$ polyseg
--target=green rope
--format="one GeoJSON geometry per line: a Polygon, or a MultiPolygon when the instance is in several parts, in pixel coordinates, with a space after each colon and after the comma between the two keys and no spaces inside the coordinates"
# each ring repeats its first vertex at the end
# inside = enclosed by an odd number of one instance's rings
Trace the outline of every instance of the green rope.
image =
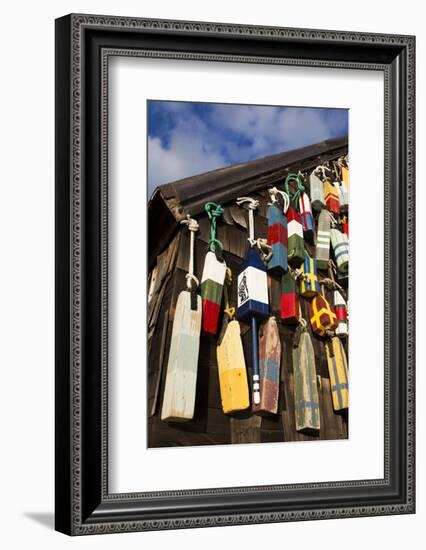
{"type": "Polygon", "coordinates": [[[286,178],[284,184],[285,190],[290,200],[293,204],[293,206],[297,209],[298,200],[300,196],[304,193],[305,189],[300,174],[293,173],[289,173],[286,178]],[[289,181],[295,181],[297,185],[297,188],[292,198],[289,189],[289,181]]]}
{"type": "Polygon", "coordinates": [[[216,244],[223,251],[223,245],[220,240],[218,240],[216,236],[217,232],[217,219],[224,214],[224,210],[223,208],[219,203],[209,202],[205,204],[205,211],[206,211],[210,221],[210,234],[209,251],[215,252],[216,248],[216,244]]]}

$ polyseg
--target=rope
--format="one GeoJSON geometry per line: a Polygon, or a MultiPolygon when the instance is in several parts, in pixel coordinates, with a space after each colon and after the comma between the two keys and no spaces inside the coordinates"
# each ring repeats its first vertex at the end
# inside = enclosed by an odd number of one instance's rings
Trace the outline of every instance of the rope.
{"type": "Polygon", "coordinates": [[[221,241],[217,239],[216,235],[217,233],[217,219],[224,214],[224,209],[220,204],[212,202],[207,202],[204,207],[210,221],[210,233],[209,250],[216,253],[216,244],[223,252],[223,245],[221,241]]]}
{"type": "Polygon", "coordinates": [[[283,201],[283,210],[284,214],[286,214],[289,207],[290,203],[289,197],[287,193],[276,188],[277,187],[273,187],[267,191],[269,192],[271,199],[271,203],[269,203],[269,205],[274,204],[279,202],[277,198],[278,193],[282,197],[283,201]]]}
{"type": "Polygon", "coordinates": [[[228,314],[229,321],[232,321],[235,314],[236,308],[234,307],[230,307],[229,300],[228,286],[229,287],[230,287],[232,283],[232,272],[231,270],[228,266],[226,270],[226,275],[224,289],[224,298],[225,304],[224,313],[228,314]]]}
{"type": "Polygon", "coordinates": [[[301,179],[301,172],[297,173],[289,173],[286,178],[284,183],[285,191],[297,210],[297,202],[300,196],[305,190],[305,188],[301,179]],[[297,188],[292,198],[289,189],[289,181],[296,181],[297,188]]]}
{"type": "Polygon", "coordinates": [[[187,225],[187,227],[190,232],[190,254],[188,272],[186,275],[186,281],[188,291],[196,290],[199,285],[199,281],[194,274],[194,254],[195,236],[195,232],[199,230],[199,225],[196,220],[191,218],[188,213],[186,220],[182,220],[181,224],[187,225]],[[196,287],[192,288],[192,285],[193,281],[196,287]]]}
{"type": "Polygon", "coordinates": [[[272,246],[267,243],[267,239],[263,238],[258,238],[254,240],[254,242],[253,246],[256,245],[258,249],[263,261],[266,263],[269,261],[272,256],[272,246]]]}
{"type": "Polygon", "coordinates": [[[259,205],[259,201],[250,197],[240,197],[236,199],[236,203],[239,207],[245,205],[249,212],[249,235],[248,240],[252,248],[256,244],[256,240],[254,238],[254,211],[259,205]]]}

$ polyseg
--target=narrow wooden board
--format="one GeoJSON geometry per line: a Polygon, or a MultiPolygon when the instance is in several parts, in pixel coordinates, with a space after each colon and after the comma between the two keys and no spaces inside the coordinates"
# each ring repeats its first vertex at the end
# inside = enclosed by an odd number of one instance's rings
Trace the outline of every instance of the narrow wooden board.
{"type": "Polygon", "coordinates": [[[241,338],[240,326],[238,321],[234,320],[228,323],[226,330],[221,343],[217,348],[217,357],[222,407],[224,413],[229,413],[243,410],[248,408],[250,403],[249,398],[249,391],[246,367],[245,362],[241,338]]]}
{"type": "Polygon", "coordinates": [[[262,333],[259,344],[260,387],[260,403],[253,406],[253,411],[271,414],[277,414],[278,410],[281,358],[281,346],[279,333],[277,323],[275,317],[271,317],[262,325],[262,333]]]}
{"type": "Polygon", "coordinates": [[[191,296],[189,291],[183,291],[179,294],[176,307],[168,363],[162,410],[161,419],[165,421],[182,421],[192,419],[194,414],[198,360],[201,324],[201,297],[197,295],[197,310],[191,310],[191,296]]]}

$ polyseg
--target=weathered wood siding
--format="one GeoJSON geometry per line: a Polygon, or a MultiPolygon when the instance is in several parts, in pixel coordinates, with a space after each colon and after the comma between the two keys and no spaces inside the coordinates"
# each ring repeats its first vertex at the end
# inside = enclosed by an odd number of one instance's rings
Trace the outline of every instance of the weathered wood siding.
{"type": "MultiPolygon", "coordinates": [[[[164,391],[165,375],[175,306],[179,292],[184,289],[189,255],[189,237],[185,229],[179,229],[169,246],[157,260],[157,270],[161,275],[161,283],[157,282],[155,292],[151,299],[148,332],[148,446],[153,447],[261,442],[276,442],[321,439],[343,439],[348,437],[348,419],[346,413],[338,414],[333,411],[326,352],[323,339],[313,333],[308,322],[314,348],[319,386],[321,431],[317,434],[303,434],[296,431],[295,424],[293,386],[292,345],[295,327],[280,323],[280,277],[269,277],[269,294],[272,314],[277,318],[282,346],[279,407],[277,416],[260,416],[249,411],[226,415],[222,413],[216,355],[217,337],[201,333],[194,419],[184,424],[160,421],[160,415],[164,391]]],[[[225,211],[224,219],[218,224],[218,237],[224,245],[224,257],[234,276],[230,297],[231,305],[236,305],[236,275],[247,248],[247,214],[233,203],[223,204],[225,211]]],[[[196,238],[195,257],[195,273],[200,279],[209,238],[209,223],[206,215],[197,216],[200,228],[196,238]]],[[[256,236],[267,237],[267,204],[270,197],[266,191],[250,195],[260,200],[261,205],[255,216],[256,236]]],[[[241,322],[241,332],[250,387],[252,378],[251,338],[249,326],[241,322]]],[[[303,316],[309,320],[308,301],[300,297],[303,316]]],[[[331,292],[326,291],[326,298],[333,304],[333,298],[331,292]]],[[[315,250],[314,246],[307,249],[313,255],[315,250]]],[[[161,238],[157,234],[149,238],[161,238]]],[[[208,200],[215,200],[213,195],[208,200]]]]}

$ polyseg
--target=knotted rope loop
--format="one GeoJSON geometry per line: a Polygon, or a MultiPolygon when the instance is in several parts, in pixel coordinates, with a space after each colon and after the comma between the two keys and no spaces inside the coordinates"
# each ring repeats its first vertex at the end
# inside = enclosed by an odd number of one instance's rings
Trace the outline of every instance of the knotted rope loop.
{"type": "Polygon", "coordinates": [[[266,264],[269,261],[272,256],[272,246],[267,243],[267,239],[263,238],[259,238],[255,240],[254,239],[254,244],[258,249],[262,259],[266,264]]]}
{"type": "Polygon", "coordinates": [[[190,291],[194,291],[198,288],[199,284],[199,280],[194,274],[194,256],[195,236],[195,232],[199,230],[199,225],[196,220],[191,218],[188,213],[187,218],[179,223],[186,225],[190,233],[190,254],[188,272],[186,275],[186,279],[187,289],[190,291]],[[195,283],[195,287],[193,289],[193,283],[195,283]]]}
{"type": "Polygon", "coordinates": [[[325,169],[324,165],[319,165],[314,169],[313,173],[318,176],[319,173],[322,173],[322,178],[325,179],[326,179],[325,169]]]}
{"type": "Polygon", "coordinates": [[[217,245],[223,252],[223,245],[220,240],[217,239],[217,219],[223,215],[224,211],[223,207],[220,204],[212,202],[207,202],[204,207],[210,221],[210,233],[209,250],[215,253],[217,245]]]}
{"type": "Polygon", "coordinates": [[[287,193],[274,187],[273,187],[267,191],[269,192],[271,199],[271,203],[268,205],[272,204],[279,203],[278,198],[277,200],[277,195],[281,195],[283,202],[283,211],[285,215],[289,207],[290,203],[289,197],[287,193]]]}
{"type": "Polygon", "coordinates": [[[259,207],[259,201],[250,197],[240,197],[236,199],[236,203],[238,206],[242,206],[247,208],[249,212],[249,235],[248,240],[252,248],[256,244],[256,240],[254,238],[254,211],[259,207]]]}
{"type": "Polygon", "coordinates": [[[301,172],[297,173],[289,173],[286,178],[284,183],[285,191],[296,209],[297,209],[298,201],[299,197],[304,193],[305,189],[301,177],[301,172]],[[289,188],[289,183],[292,181],[296,182],[296,189],[292,198],[289,188]]]}

